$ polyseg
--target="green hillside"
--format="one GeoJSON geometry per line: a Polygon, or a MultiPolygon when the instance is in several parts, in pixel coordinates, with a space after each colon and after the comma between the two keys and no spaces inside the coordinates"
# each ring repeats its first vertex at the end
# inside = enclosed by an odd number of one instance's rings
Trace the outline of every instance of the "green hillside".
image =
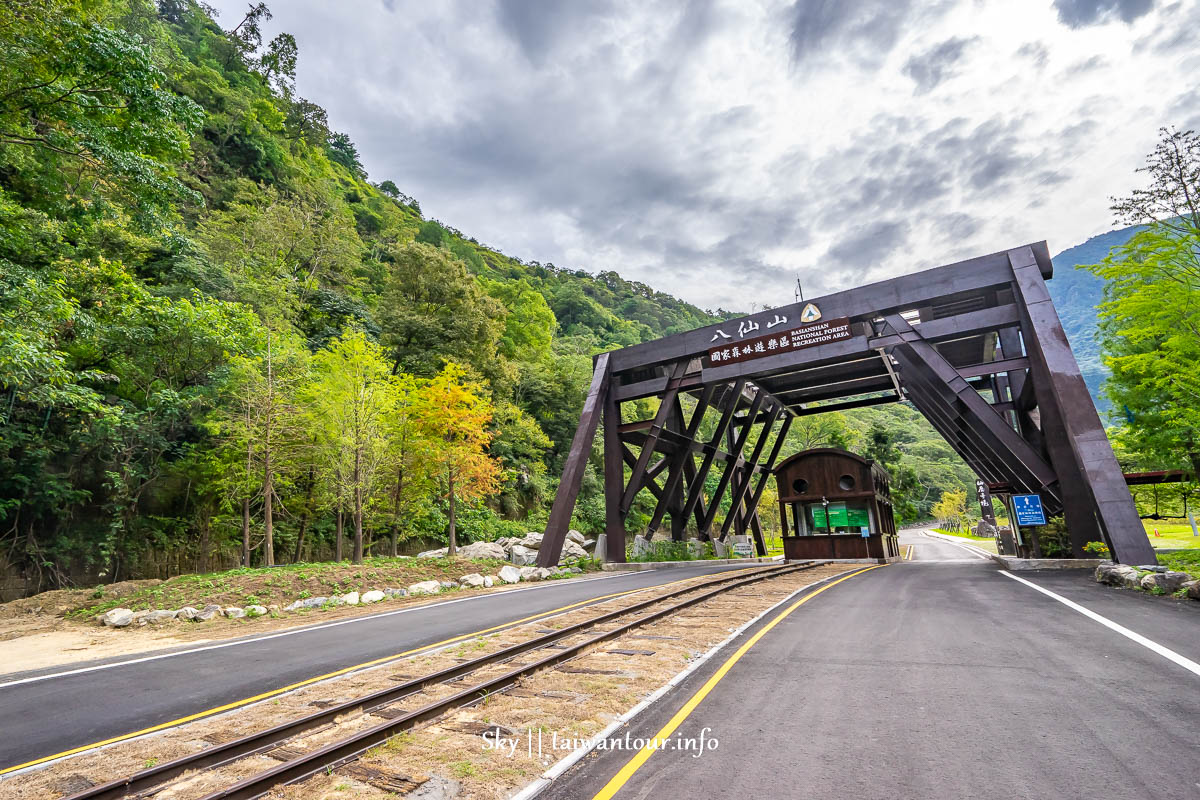
{"type": "Polygon", "coordinates": [[[1096,236],[1053,256],[1054,276],[1047,285],[1094,401],[1102,413],[1111,405],[1101,389],[1108,372],[1103,363],[1096,335],[1097,325],[1096,309],[1103,299],[1104,280],[1077,266],[1101,263],[1113,247],[1122,245],[1141,228],[1128,227],[1096,236]]]}
{"type": "MultiPolygon", "coordinates": [[[[270,14],[260,3],[226,32],[192,0],[19,0],[0,9],[0,360],[0,545],[10,579],[40,587],[71,580],[156,575],[236,563],[245,545],[252,561],[327,557],[334,551],[336,509],[351,515],[358,500],[368,549],[446,537],[448,486],[432,467],[415,473],[458,444],[425,436],[423,456],[413,456],[403,432],[385,430],[378,451],[366,441],[353,463],[337,464],[327,455],[346,438],[310,412],[336,388],[340,358],[417,410],[420,391],[465,389],[461,408],[482,402],[491,466],[479,466],[476,487],[459,482],[458,530],[468,538],[526,529],[544,514],[581,407],[594,353],[707,324],[714,315],[607,270],[596,275],[513,258],[431,219],[399,188],[404,176],[367,176],[349,136],[330,129],[324,109],[295,92],[296,43],[287,33],[264,42],[259,26],[270,14]],[[358,478],[363,497],[347,489],[348,473],[377,463],[393,480],[358,478]]],[[[597,481],[590,475],[581,514],[596,510],[597,481]]]]}

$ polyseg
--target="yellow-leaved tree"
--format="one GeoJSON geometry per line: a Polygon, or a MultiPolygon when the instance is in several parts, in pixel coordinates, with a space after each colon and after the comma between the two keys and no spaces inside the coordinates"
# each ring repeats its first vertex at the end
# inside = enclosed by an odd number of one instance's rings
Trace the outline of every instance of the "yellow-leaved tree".
{"type": "Polygon", "coordinates": [[[493,415],[493,406],[478,383],[467,380],[462,367],[451,362],[417,390],[413,399],[413,415],[428,442],[432,473],[441,497],[448,501],[448,554],[452,556],[456,553],[456,503],[460,500],[474,500],[494,495],[499,489],[501,470],[498,460],[489,455],[486,449],[494,436],[489,428],[493,415]]]}

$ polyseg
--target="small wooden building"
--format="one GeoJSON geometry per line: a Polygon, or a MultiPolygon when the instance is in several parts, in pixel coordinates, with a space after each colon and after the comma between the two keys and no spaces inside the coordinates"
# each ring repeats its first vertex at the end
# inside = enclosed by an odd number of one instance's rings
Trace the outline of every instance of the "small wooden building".
{"type": "Polygon", "coordinates": [[[881,467],[866,458],[840,449],[818,448],[794,454],[778,465],[774,471],[779,497],[785,558],[790,559],[876,559],[883,562],[900,556],[891,501],[889,476],[881,467]]]}

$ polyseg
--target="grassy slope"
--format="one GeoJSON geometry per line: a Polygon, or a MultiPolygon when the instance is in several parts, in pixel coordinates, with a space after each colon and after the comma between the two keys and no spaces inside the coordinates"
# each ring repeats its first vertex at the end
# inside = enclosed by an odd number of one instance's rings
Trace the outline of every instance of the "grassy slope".
{"type": "Polygon", "coordinates": [[[240,606],[255,604],[284,606],[298,599],[393,587],[404,587],[423,580],[455,580],[468,573],[495,574],[506,562],[490,559],[476,560],[457,558],[379,558],[366,558],[360,566],[343,562],[298,564],[269,568],[244,568],[215,573],[182,575],[116,598],[102,596],[100,587],[80,605],[67,613],[68,617],[88,617],[115,607],[135,609],[177,609],[184,606],[202,607],[209,603],[240,606]]]}

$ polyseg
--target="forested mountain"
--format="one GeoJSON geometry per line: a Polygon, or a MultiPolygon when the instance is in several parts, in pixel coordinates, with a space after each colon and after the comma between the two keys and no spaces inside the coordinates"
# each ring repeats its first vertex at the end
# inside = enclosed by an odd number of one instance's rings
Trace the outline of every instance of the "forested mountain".
{"type": "Polygon", "coordinates": [[[1047,285],[1094,401],[1103,414],[1111,404],[1102,391],[1103,382],[1109,373],[1102,360],[1097,335],[1097,308],[1103,300],[1104,280],[1088,270],[1076,269],[1080,265],[1089,265],[1101,263],[1113,248],[1125,244],[1143,226],[1131,226],[1101,234],[1053,256],[1054,276],[1047,285]]]}
{"type": "Polygon", "coordinates": [[[456,491],[459,529],[469,537],[527,528],[507,521],[543,514],[587,388],[592,353],[707,324],[713,315],[609,271],[594,275],[510,257],[422,214],[418,201],[401,192],[402,176],[367,176],[349,136],[330,129],[323,108],[295,92],[296,43],[287,33],[264,43],[259,26],[271,13],[260,3],[226,32],[193,0],[13,0],[0,9],[0,555],[35,584],[65,580],[72,574],[118,578],[235,563],[323,557],[340,548],[342,524],[365,530],[366,547],[395,547],[397,538],[444,538],[456,491]]]}

